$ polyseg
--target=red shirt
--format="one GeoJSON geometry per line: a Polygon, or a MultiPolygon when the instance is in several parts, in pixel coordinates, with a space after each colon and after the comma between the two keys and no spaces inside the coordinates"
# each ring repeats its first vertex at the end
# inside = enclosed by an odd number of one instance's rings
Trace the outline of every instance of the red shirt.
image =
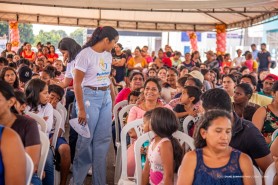
{"type": "Polygon", "coordinates": [[[55,54],[48,54],[47,56],[48,62],[49,60],[52,64],[57,58],[58,60],[59,55],[58,57],[58,54],[54,53],[55,54]]]}
{"type": "Polygon", "coordinates": [[[172,67],[172,63],[170,59],[171,58],[166,57],[162,59],[162,61],[164,64],[166,66],[170,68],[172,67]]]}
{"type": "Polygon", "coordinates": [[[127,100],[129,95],[131,91],[131,89],[129,88],[125,88],[121,90],[118,94],[115,101],[115,105],[120,102],[124,100],[127,100]]]}

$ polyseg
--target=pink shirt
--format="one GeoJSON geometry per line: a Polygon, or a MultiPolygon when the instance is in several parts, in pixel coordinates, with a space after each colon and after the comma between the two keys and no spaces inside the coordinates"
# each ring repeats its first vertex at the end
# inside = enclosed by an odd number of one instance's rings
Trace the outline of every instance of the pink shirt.
{"type": "Polygon", "coordinates": [[[246,60],[245,62],[245,66],[249,68],[248,69],[250,70],[251,73],[253,70],[253,60],[246,60]]]}
{"type": "MultiPolygon", "coordinates": [[[[129,122],[134,121],[134,120],[143,118],[144,115],[146,111],[144,110],[143,110],[137,106],[135,106],[131,108],[128,116],[128,120],[127,121],[129,122]]],[[[163,106],[171,110],[172,110],[172,107],[170,105],[166,104],[163,106]]]]}
{"type": "Polygon", "coordinates": [[[118,94],[116,98],[115,103],[116,104],[124,100],[127,100],[129,95],[131,91],[131,89],[129,88],[125,88],[121,90],[118,94]]]}

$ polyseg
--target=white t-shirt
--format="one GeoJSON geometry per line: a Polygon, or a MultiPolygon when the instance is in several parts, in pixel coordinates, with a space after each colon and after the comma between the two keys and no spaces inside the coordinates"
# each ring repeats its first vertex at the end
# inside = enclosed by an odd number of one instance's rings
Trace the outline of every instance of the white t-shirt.
{"type": "Polygon", "coordinates": [[[94,51],[91,47],[88,47],[84,49],[76,56],[74,69],[76,70],[76,69],[81,71],[85,73],[85,75],[81,85],[82,87],[86,86],[101,87],[110,85],[110,81],[109,77],[111,69],[112,61],[112,56],[110,52],[106,52],[98,53],[94,51]]]}
{"type": "MultiPolygon", "coordinates": [[[[48,102],[45,106],[41,106],[41,105],[38,106],[38,110],[37,112],[31,111],[32,112],[36,114],[45,120],[45,118],[47,118],[46,122],[47,128],[47,133],[48,135],[51,131],[53,127],[53,108],[51,104],[49,103],[48,102]]],[[[25,110],[28,112],[29,110],[30,112],[30,108],[28,105],[25,110]]]]}
{"type": "Polygon", "coordinates": [[[66,78],[71,78],[72,79],[73,78],[73,74],[74,70],[75,60],[74,60],[69,63],[67,63],[65,75],[66,78]]]}
{"type": "Polygon", "coordinates": [[[244,61],[245,63],[245,58],[243,57],[236,57],[235,59],[234,57],[233,63],[235,67],[240,66],[241,66],[244,61]]]}

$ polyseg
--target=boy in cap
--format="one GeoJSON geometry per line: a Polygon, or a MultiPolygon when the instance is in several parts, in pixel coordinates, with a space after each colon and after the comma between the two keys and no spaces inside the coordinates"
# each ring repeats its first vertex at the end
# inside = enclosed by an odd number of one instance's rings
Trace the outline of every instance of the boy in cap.
{"type": "Polygon", "coordinates": [[[268,74],[263,81],[263,88],[261,92],[258,92],[258,94],[270,97],[271,99],[272,97],[271,90],[274,83],[278,80],[278,76],[277,76],[273,74],[268,74]]]}
{"type": "Polygon", "coordinates": [[[19,77],[20,87],[22,89],[24,89],[25,85],[32,77],[32,71],[28,66],[24,65],[23,66],[19,68],[18,73],[19,77]]]}

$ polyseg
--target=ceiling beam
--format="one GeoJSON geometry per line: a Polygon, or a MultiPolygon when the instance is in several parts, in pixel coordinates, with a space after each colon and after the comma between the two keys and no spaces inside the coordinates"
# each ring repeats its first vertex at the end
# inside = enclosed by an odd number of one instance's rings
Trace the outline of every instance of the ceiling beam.
{"type": "Polygon", "coordinates": [[[85,7],[73,6],[63,5],[43,4],[27,3],[23,3],[4,1],[0,1],[0,5],[3,4],[7,4],[26,5],[35,6],[48,7],[67,8],[87,9],[92,10],[108,10],[114,11],[112,10],[123,11],[128,11],[151,12],[164,12],[187,13],[278,13],[278,9],[270,10],[272,11],[262,10],[263,11],[255,10],[248,10],[246,9],[242,10],[224,11],[222,7],[222,9],[199,9],[199,12],[196,8],[196,10],[178,9],[138,9],[134,8],[130,9],[116,8],[111,8],[91,7],[85,7]]]}

